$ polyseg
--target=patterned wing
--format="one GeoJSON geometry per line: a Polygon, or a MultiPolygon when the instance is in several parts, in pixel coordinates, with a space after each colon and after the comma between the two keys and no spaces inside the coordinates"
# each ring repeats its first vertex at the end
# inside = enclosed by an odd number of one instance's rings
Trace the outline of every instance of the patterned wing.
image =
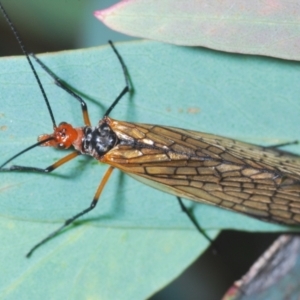
{"type": "Polygon", "coordinates": [[[100,160],[118,168],[140,181],[160,190],[196,201],[208,203],[236,211],[248,214],[261,219],[288,224],[300,224],[300,159],[296,156],[283,154],[282,152],[237,141],[222,137],[199,132],[170,127],[152,125],[128,123],[109,119],[111,128],[116,132],[121,142],[100,160]]]}

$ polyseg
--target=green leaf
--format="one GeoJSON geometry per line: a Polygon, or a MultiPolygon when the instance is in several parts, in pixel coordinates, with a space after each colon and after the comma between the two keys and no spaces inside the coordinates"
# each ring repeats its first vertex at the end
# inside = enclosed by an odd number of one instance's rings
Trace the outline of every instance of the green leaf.
{"type": "Polygon", "coordinates": [[[229,0],[225,1],[195,0],[180,1],[166,0],[141,0],[137,1],[129,0],[120,2],[106,9],[95,12],[95,16],[106,25],[112,29],[131,36],[140,37],[179,45],[194,46],[202,46],[222,51],[231,52],[263,55],[296,60],[300,59],[299,44],[300,26],[298,17],[300,12],[300,7],[298,3],[293,1],[277,0],[278,1],[244,0],[235,1],[229,0]]]}
{"type": "MultiPolygon", "coordinates": [[[[115,299],[143,299],[148,297],[180,274],[207,246],[207,242],[195,229],[186,216],[181,211],[175,198],[137,182],[116,170],[105,188],[97,208],[76,224],[43,246],[28,261],[23,257],[31,247],[62,224],[64,220],[88,207],[107,167],[92,159],[80,157],[49,174],[17,173],[0,172],[0,226],[1,246],[0,265],[5,272],[0,274],[1,297],[7,299],[17,299],[25,295],[31,299],[39,299],[45,295],[51,295],[53,299],[69,298],[76,299],[88,298],[115,299]]],[[[125,97],[111,114],[112,118],[130,121],[174,126],[217,134],[258,144],[272,145],[299,139],[297,127],[300,107],[299,102],[300,89],[299,84],[300,73],[299,64],[267,58],[232,55],[207,50],[178,47],[151,42],[116,44],[129,70],[135,91],[133,98],[125,97]]],[[[52,132],[52,125],[43,99],[26,61],[22,56],[0,59],[0,157],[3,162],[16,153],[34,143],[38,135],[52,132]]],[[[62,79],[86,96],[92,123],[96,124],[125,85],[120,65],[109,47],[40,55],[44,63],[62,79]]],[[[186,201],[187,205],[191,206],[200,224],[213,237],[224,228],[257,231],[287,231],[287,227],[266,223],[232,212],[209,206],[186,201]]],[[[66,121],[78,126],[83,124],[80,106],[72,97],[56,86],[45,72],[37,67],[39,74],[52,106],[57,122],[66,121]]],[[[65,155],[64,151],[39,147],[16,159],[15,164],[40,167],[46,167],[65,155]]],[[[290,146],[291,150],[300,153],[299,146],[290,146]]]]}

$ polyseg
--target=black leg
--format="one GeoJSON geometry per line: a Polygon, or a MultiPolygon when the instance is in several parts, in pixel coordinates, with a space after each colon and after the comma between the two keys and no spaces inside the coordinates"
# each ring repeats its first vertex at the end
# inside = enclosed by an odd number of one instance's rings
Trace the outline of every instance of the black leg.
{"type": "Polygon", "coordinates": [[[198,223],[194,216],[193,215],[186,206],[185,206],[180,197],[176,197],[183,212],[187,214],[188,217],[194,225],[201,235],[203,235],[207,240],[208,241],[213,245],[214,249],[214,253],[216,253],[218,252],[214,242],[206,233],[201,227],[198,223]]]}
{"type": "Polygon", "coordinates": [[[11,167],[7,168],[0,168],[0,172],[4,171],[8,172],[13,171],[25,171],[43,173],[49,173],[56,169],[62,165],[68,162],[76,157],[82,154],[79,152],[73,152],[62,158],[53,164],[44,169],[42,168],[30,167],[26,166],[12,165],[11,167]]]}
{"type": "Polygon", "coordinates": [[[109,43],[117,57],[121,65],[123,71],[125,82],[125,86],[119,95],[114,101],[108,109],[104,115],[105,116],[109,116],[110,113],[113,109],[118,103],[125,94],[133,90],[130,84],[130,80],[126,66],[121,56],[118,52],[114,45],[110,40],[109,43]]]}
{"type": "Polygon", "coordinates": [[[110,166],[108,170],[106,172],[98,187],[90,206],[79,213],[70,218],[65,221],[63,225],[49,235],[34,246],[26,255],[27,259],[28,258],[32,255],[34,251],[42,245],[50,240],[58,234],[77,219],[86,214],[95,208],[97,204],[102,191],[110,176],[114,168],[110,166]]]}
{"type": "Polygon", "coordinates": [[[77,94],[70,89],[63,80],[62,80],[57,76],[40,60],[32,53],[30,54],[46,73],[53,78],[54,82],[57,86],[61,88],[68,93],[78,101],[80,101],[79,102],[81,106],[83,117],[84,122],[86,126],[91,126],[90,120],[89,118],[87,106],[84,100],[77,94]]]}
{"type": "Polygon", "coordinates": [[[291,145],[295,145],[299,143],[298,139],[297,141],[296,139],[295,141],[283,143],[282,144],[278,144],[269,146],[267,146],[264,148],[271,149],[276,149],[282,147],[291,145]]]}

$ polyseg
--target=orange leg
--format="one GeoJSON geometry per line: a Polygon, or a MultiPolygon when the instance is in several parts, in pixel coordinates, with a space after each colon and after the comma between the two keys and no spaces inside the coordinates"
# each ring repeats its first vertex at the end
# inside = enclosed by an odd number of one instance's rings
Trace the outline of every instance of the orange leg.
{"type": "MultiPolygon", "coordinates": [[[[30,167],[26,166],[12,165],[11,167],[7,168],[2,168],[2,166],[0,167],[0,171],[26,171],[44,173],[49,173],[78,156],[82,154],[81,153],[76,151],[77,152],[73,152],[58,160],[58,161],[44,169],[42,168],[30,167]]],[[[4,165],[8,163],[10,161],[7,161],[4,165]]]]}
{"type": "MultiPolygon", "coordinates": [[[[84,124],[87,126],[91,126],[91,123],[89,117],[87,106],[84,100],[77,94],[70,89],[64,81],[57,76],[41,61],[33,54],[30,54],[36,61],[45,71],[47,73],[53,78],[56,85],[64,90],[72,96],[78,101],[80,102],[83,116],[84,124]]],[[[123,72],[125,80],[125,86],[119,95],[114,101],[111,105],[106,112],[104,116],[108,116],[112,110],[126,93],[127,93],[131,90],[131,86],[129,76],[124,62],[121,56],[111,41],[109,41],[109,43],[117,57],[121,65],[123,72]]]]}
{"type": "Polygon", "coordinates": [[[65,223],[60,227],[45,238],[37,244],[30,250],[26,256],[28,258],[30,257],[35,250],[45,243],[51,239],[64,229],[66,227],[72,223],[77,219],[86,214],[93,209],[94,209],[97,204],[102,191],[108,180],[114,168],[114,167],[110,166],[108,170],[106,172],[98,187],[93,199],[89,207],[85,209],[71,218],[65,221],[65,223]]]}
{"type": "Polygon", "coordinates": [[[45,71],[47,73],[53,78],[56,85],[64,90],[72,96],[78,101],[80,102],[83,116],[84,124],[87,126],[91,126],[91,123],[89,117],[87,106],[84,100],[77,94],[70,89],[64,81],[57,76],[41,61],[33,54],[30,54],[36,61],[45,71]]]}

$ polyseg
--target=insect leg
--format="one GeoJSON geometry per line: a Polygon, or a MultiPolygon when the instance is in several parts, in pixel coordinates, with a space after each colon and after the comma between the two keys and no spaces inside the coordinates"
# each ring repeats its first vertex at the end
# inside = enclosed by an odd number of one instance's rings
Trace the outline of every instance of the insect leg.
{"type": "Polygon", "coordinates": [[[299,143],[299,141],[298,140],[294,140],[296,141],[289,142],[278,144],[273,145],[269,146],[265,146],[265,148],[270,149],[276,149],[282,147],[291,145],[295,145],[299,143]]]}
{"type": "MultiPolygon", "coordinates": [[[[58,161],[51,165],[46,168],[40,168],[24,166],[16,165],[12,165],[11,167],[7,168],[3,168],[1,167],[5,165],[10,161],[12,160],[16,157],[13,157],[2,165],[0,168],[0,171],[26,171],[44,173],[49,173],[56,169],[62,165],[68,162],[76,157],[82,153],[75,151],[58,160],[58,161]]],[[[23,153],[19,153],[19,155],[23,153]]]]}
{"type": "Polygon", "coordinates": [[[181,198],[180,197],[176,197],[183,212],[187,214],[188,217],[199,232],[199,233],[203,235],[205,239],[211,243],[214,247],[215,248],[214,251],[215,252],[217,253],[214,242],[200,226],[197,221],[193,215],[189,210],[184,204],[181,198]]]}
{"type": "Polygon", "coordinates": [[[97,204],[102,191],[110,176],[114,168],[114,167],[110,166],[108,170],[106,172],[97,189],[93,199],[89,207],[85,209],[71,218],[65,221],[63,225],[49,235],[33,247],[31,249],[26,255],[27,259],[28,258],[32,255],[35,250],[45,243],[51,239],[64,229],[66,227],[72,223],[77,219],[84,215],[95,208],[97,204]]]}
{"type": "MultiPolygon", "coordinates": [[[[64,90],[80,102],[83,116],[83,119],[86,126],[91,126],[91,123],[89,117],[87,106],[84,100],[77,94],[70,89],[63,80],[62,80],[57,76],[40,60],[32,53],[30,55],[34,58],[37,63],[41,66],[48,75],[52,77],[56,85],[64,90]]],[[[125,86],[121,92],[111,105],[106,112],[104,116],[108,116],[112,110],[117,104],[125,94],[132,90],[130,83],[128,72],[125,64],[121,56],[111,41],[109,41],[109,43],[117,57],[121,65],[123,72],[125,80],[125,86]]]]}
{"type": "Polygon", "coordinates": [[[91,126],[91,123],[89,117],[87,106],[84,100],[77,94],[70,89],[63,80],[62,80],[57,76],[40,60],[32,53],[30,54],[41,67],[47,74],[53,78],[54,82],[57,86],[61,88],[68,93],[78,101],[80,102],[82,112],[83,116],[84,124],[87,126],[91,126]]]}
{"type": "Polygon", "coordinates": [[[125,82],[125,86],[119,95],[114,101],[108,109],[104,115],[104,116],[108,116],[113,109],[118,103],[125,94],[131,91],[132,91],[132,85],[130,84],[130,80],[126,66],[121,56],[117,50],[111,40],[109,43],[117,57],[121,65],[124,76],[125,82]]]}

